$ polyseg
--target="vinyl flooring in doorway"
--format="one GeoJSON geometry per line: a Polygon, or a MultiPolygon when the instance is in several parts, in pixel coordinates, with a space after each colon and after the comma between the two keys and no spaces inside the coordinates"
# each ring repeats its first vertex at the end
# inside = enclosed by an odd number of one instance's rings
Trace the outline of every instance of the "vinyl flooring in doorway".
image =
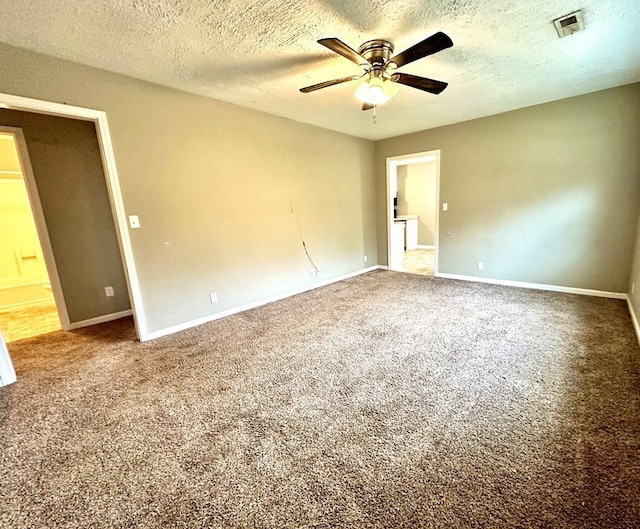
{"type": "Polygon", "coordinates": [[[405,251],[402,266],[402,271],[404,272],[423,275],[434,275],[434,249],[417,249],[405,251]]]}
{"type": "Polygon", "coordinates": [[[47,301],[42,303],[18,309],[0,308],[0,328],[6,342],[10,342],[43,334],[62,329],[54,301],[47,301]]]}

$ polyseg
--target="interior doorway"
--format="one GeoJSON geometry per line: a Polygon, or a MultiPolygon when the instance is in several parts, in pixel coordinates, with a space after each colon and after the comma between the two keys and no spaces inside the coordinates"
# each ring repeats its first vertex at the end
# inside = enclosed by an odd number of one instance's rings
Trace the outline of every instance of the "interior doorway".
{"type": "Polygon", "coordinates": [[[61,329],[61,320],[68,320],[51,248],[24,138],[20,129],[0,126],[0,230],[2,234],[0,241],[0,327],[7,342],[30,337],[61,329]]]}
{"type": "Polygon", "coordinates": [[[387,158],[387,222],[388,244],[388,265],[391,270],[428,275],[436,275],[438,268],[439,180],[440,172],[440,150],[387,158]]]}
{"type": "MultiPolygon", "coordinates": [[[[125,210],[119,183],[106,112],[99,110],[91,109],[29,98],[0,92],[0,108],[93,122],[105,178],[109,204],[116,229],[117,243],[124,270],[126,285],[137,335],[141,341],[149,339],[142,302],[142,298],[129,235],[125,210]]],[[[16,378],[2,332],[0,331],[0,386],[12,383],[16,378]]],[[[71,325],[67,328],[75,328],[99,322],[94,320],[71,325]]],[[[56,297],[61,319],[65,304],[61,305],[56,297]]],[[[66,321],[61,321],[64,330],[66,321]]],[[[50,277],[52,285],[54,285],[53,277],[50,277]]],[[[46,255],[46,250],[43,245],[43,251],[46,255]]]]}

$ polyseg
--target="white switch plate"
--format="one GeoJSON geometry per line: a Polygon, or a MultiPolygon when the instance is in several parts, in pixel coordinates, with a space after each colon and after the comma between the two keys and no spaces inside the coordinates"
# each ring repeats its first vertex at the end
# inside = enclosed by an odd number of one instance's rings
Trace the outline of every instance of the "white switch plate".
{"type": "Polygon", "coordinates": [[[129,215],[129,218],[128,216],[130,226],[132,229],[139,228],[140,228],[139,216],[135,215],[129,215]]]}
{"type": "Polygon", "coordinates": [[[211,304],[213,304],[217,303],[218,300],[217,293],[213,292],[211,293],[210,294],[210,298],[211,304]]]}
{"type": "Polygon", "coordinates": [[[482,262],[478,262],[477,265],[477,269],[479,270],[483,270],[484,266],[484,263],[482,262]]]}
{"type": "Polygon", "coordinates": [[[442,206],[442,210],[444,211],[448,211],[448,203],[443,203],[442,206]]]}
{"type": "Polygon", "coordinates": [[[105,287],[105,294],[107,297],[111,297],[114,296],[114,290],[112,286],[109,286],[105,287]]]}

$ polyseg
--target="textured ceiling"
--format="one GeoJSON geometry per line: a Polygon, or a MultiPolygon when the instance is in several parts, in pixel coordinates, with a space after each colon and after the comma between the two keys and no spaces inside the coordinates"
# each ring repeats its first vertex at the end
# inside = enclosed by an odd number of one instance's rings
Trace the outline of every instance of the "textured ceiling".
{"type": "Polygon", "coordinates": [[[318,0],[55,0],[0,0],[0,40],[10,44],[300,121],[370,139],[384,138],[640,81],[640,0],[539,0],[535,1],[443,0],[374,0],[370,1],[318,0]],[[402,85],[396,98],[378,109],[378,123],[372,124],[372,112],[363,112],[353,94],[359,83],[347,83],[307,94],[299,93],[298,88],[326,80],[360,73],[359,67],[316,43],[317,38],[337,37],[357,49],[362,42],[376,37],[391,40],[399,52],[439,30],[451,36],[455,47],[405,66],[401,71],[450,82],[448,88],[438,97],[402,85]],[[551,20],[580,8],[584,11],[585,31],[559,40],[551,20]]]}

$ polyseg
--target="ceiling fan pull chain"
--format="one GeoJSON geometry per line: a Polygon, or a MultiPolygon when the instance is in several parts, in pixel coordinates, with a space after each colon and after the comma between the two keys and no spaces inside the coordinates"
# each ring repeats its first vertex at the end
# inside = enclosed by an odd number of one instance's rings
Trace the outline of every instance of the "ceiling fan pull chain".
{"type": "Polygon", "coordinates": [[[375,103],[373,106],[373,123],[376,124],[377,122],[377,113],[376,115],[377,106],[375,103]]]}

